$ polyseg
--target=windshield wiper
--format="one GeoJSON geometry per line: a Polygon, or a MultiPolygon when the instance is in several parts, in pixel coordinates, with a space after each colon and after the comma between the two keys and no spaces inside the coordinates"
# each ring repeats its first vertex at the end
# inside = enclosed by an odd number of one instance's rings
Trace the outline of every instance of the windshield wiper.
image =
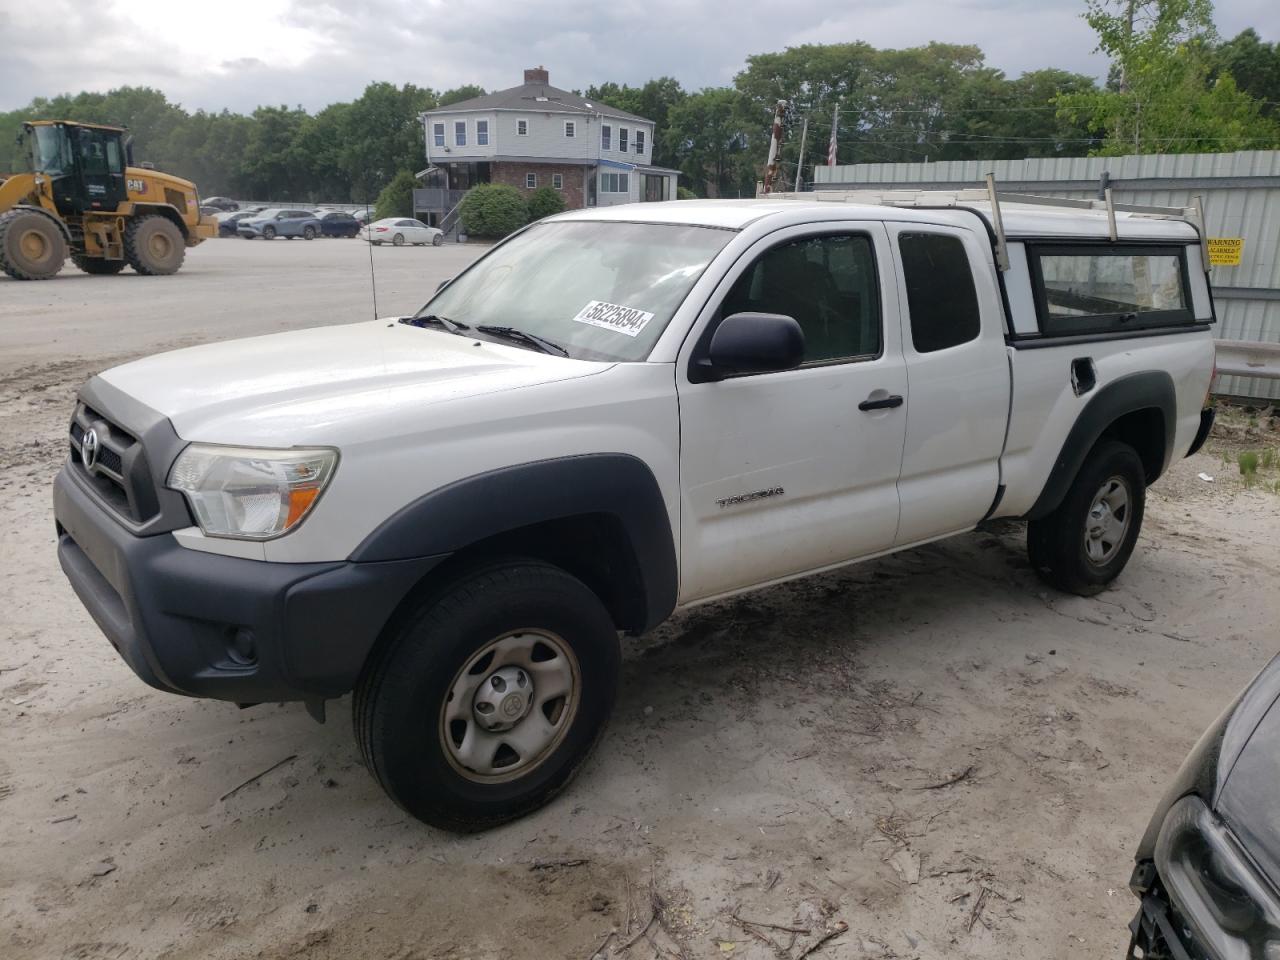
{"type": "Polygon", "coordinates": [[[546,338],[509,326],[481,324],[475,328],[477,332],[506,338],[527,344],[543,352],[568,357],[570,353],[565,347],[546,338]]]}
{"type": "Polygon", "coordinates": [[[420,327],[431,325],[440,325],[450,333],[459,334],[463,330],[469,329],[468,325],[442,316],[430,314],[401,317],[399,322],[409,325],[420,327]]]}

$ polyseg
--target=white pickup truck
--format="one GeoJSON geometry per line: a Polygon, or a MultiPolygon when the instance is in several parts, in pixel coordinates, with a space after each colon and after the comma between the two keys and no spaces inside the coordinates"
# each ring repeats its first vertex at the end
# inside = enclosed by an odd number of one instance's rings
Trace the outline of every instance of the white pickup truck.
{"type": "Polygon", "coordinates": [[[322,720],[325,700],[354,692],[354,732],[370,769],[396,803],[421,820],[453,829],[478,829],[538,808],[567,784],[598,738],[616,696],[621,634],[640,634],[687,607],[972,530],[986,518],[1027,518],[1031,563],[1050,584],[1081,595],[1104,589],[1128,562],[1142,522],[1145,487],[1204,441],[1213,416],[1205,407],[1214,367],[1213,308],[1198,229],[1177,214],[921,195],[910,200],[803,198],[635,204],[567,213],[518,231],[438,290],[418,314],[190,348],[115,367],[84,384],[70,426],[70,454],[53,487],[61,564],[81,600],[129,666],[149,685],[176,693],[242,703],[301,700],[322,720]]]}

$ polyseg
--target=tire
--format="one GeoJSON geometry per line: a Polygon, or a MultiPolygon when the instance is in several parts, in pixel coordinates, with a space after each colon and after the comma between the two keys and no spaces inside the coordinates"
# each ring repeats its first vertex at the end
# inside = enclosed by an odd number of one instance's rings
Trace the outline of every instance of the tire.
{"type": "Polygon", "coordinates": [[[1062,503],[1050,514],[1028,524],[1028,553],[1031,564],[1042,580],[1061,591],[1090,597],[1104,590],[1124,570],[1139,536],[1145,505],[1145,473],[1141,460],[1133,447],[1118,441],[1103,440],[1090,452],[1062,503]]]}
{"type": "Polygon", "coordinates": [[[273,226],[265,226],[262,231],[262,236],[264,240],[274,240],[278,234],[273,226]]]}
{"type": "Polygon", "coordinates": [[[59,226],[50,216],[35,210],[18,208],[0,214],[0,270],[16,280],[42,280],[52,278],[60,271],[67,257],[67,244],[59,226]]]}
{"type": "Polygon", "coordinates": [[[72,262],[79,270],[92,275],[114,275],[120,273],[127,264],[124,260],[110,260],[98,257],[91,257],[81,254],[73,254],[71,258],[72,262]]]}
{"type": "Polygon", "coordinates": [[[388,795],[409,814],[432,826],[460,832],[476,831],[523,816],[547,803],[569,783],[600,737],[615,699],[620,659],[618,633],[604,605],[583,583],[559,568],[539,561],[514,559],[484,566],[464,574],[400,619],[368,662],[356,688],[353,703],[354,732],[365,762],[388,795]],[[483,707],[488,706],[487,724],[507,711],[525,711],[510,729],[488,732],[481,724],[483,707]],[[486,650],[500,643],[517,664],[495,668],[486,650]],[[565,693],[538,703],[538,687],[543,684],[564,684],[565,693]],[[521,694],[518,670],[523,672],[530,693],[521,694]],[[504,671],[505,688],[493,683],[495,673],[504,671]]]}
{"type": "Polygon", "coordinates": [[[435,234],[431,241],[433,246],[441,246],[443,243],[443,238],[442,234],[435,234]]]}
{"type": "Polygon", "coordinates": [[[310,226],[304,227],[302,235],[304,240],[310,241],[314,239],[316,235],[314,227],[310,226]]]}
{"type": "Polygon", "coordinates": [[[405,241],[402,234],[398,233],[394,235],[392,242],[394,246],[403,246],[405,241]]]}
{"type": "Polygon", "coordinates": [[[160,214],[149,214],[130,220],[125,229],[124,240],[125,259],[135,272],[145,275],[171,275],[179,270],[185,258],[185,240],[181,232],[173,222],[160,214]]]}

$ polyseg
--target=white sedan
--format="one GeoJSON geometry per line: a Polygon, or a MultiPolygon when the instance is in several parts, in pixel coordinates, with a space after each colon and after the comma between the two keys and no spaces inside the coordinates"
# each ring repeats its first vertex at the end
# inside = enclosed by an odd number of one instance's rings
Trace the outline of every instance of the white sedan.
{"type": "Polygon", "coordinates": [[[436,246],[443,244],[443,232],[438,228],[429,226],[415,219],[397,218],[385,218],[371,223],[361,228],[358,237],[369,241],[375,245],[390,243],[397,246],[408,244],[421,245],[431,244],[436,246]]]}

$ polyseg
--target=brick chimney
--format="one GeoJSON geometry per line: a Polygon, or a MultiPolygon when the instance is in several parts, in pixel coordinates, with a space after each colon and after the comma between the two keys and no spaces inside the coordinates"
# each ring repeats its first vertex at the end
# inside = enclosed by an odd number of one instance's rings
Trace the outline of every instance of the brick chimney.
{"type": "Polygon", "coordinates": [[[549,72],[540,64],[537,68],[529,68],[524,70],[524,84],[534,84],[549,85],[549,72]]]}

